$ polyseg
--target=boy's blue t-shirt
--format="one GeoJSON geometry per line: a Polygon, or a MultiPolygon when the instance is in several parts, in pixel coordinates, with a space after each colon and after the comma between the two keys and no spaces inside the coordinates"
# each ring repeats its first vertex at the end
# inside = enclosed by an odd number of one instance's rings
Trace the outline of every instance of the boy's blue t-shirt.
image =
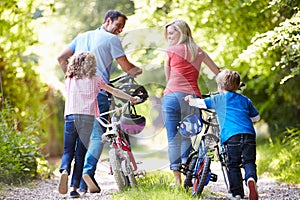
{"type": "Polygon", "coordinates": [[[73,40],[68,46],[73,52],[78,53],[85,51],[89,51],[94,53],[96,57],[97,65],[97,73],[95,73],[104,79],[105,83],[109,82],[111,68],[114,59],[125,55],[121,42],[117,35],[111,33],[102,28],[98,28],[98,29],[90,31],[77,35],[73,40]]]}
{"type": "Polygon", "coordinates": [[[222,143],[226,142],[231,136],[243,133],[256,135],[251,118],[252,118],[260,114],[257,110],[253,105],[251,100],[245,96],[234,92],[224,92],[226,93],[216,95],[210,98],[205,98],[204,100],[206,105],[208,109],[215,109],[220,127],[221,144],[222,143]]]}

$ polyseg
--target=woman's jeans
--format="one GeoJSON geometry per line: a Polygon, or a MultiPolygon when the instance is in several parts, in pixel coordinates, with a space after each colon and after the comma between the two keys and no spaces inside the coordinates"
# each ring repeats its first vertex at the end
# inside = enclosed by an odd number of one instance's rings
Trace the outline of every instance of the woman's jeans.
{"type": "Polygon", "coordinates": [[[243,181],[240,167],[243,166],[245,173],[245,182],[247,182],[248,178],[252,177],[257,182],[257,176],[255,160],[256,162],[256,140],[255,135],[247,134],[239,134],[231,137],[224,143],[226,150],[228,158],[229,178],[230,186],[230,190],[234,196],[239,195],[242,197],[244,196],[243,181]]]}
{"type": "Polygon", "coordinates": [[[181,163],[185,163],[192,149],[191,140],[192,139],[184,137],[178,132],[177,127],[179,123],[183,118],[191,113],[195,108],[190,107],[188,103],[184,101],[184,97],[189,95],[181,92],[173,92],[175,93],[165,94],[162,104],[162,111],[166,129],[167,133],[168,143],[168,152],[170,164],[170,170],[180,170],[181,163]]]}
{"type": "Polygon", "coordinates": [[[82,176],[83,165],[85,156],[89,145],[89,141],[92,130],[92,127],[95,117],[91,115],[74,114],[66,116],[65,120],[64,131],[64,152],[62,158],[62,162],[60,168],[60,172],[67,170],[69,175],[71,171],[71,164],[73,159],[75,155],[75,160],[73,172],[71,182],[71,187],[78,187],[82,176]]]}
{"type": "MultiPolygon", "coordinates": [[[[86,154],[84,163],[83,174],[88,174],[96,184],[94,177],[98,161],[103,150],[102,135],[106,130],[106,128],[100,125],[100,124],[95,118],[92,128],[93,128],[92,133],[90,138],[90,142],[88,150],[86,154]]],[[[107,112],[109,109],[109,104],[108,97],[105,95],[99,93],[97,97],[98,102],[98,106],[101,114],[102,113],[107,112]]],[[[80,189],[85,190],[87,190],[87,186],[83,179],[80,183],[80,189]]],[[[101,118],[103,117],[108,120],[108,115],[104,115],[106,116],[101,116],[101,118]]]]}

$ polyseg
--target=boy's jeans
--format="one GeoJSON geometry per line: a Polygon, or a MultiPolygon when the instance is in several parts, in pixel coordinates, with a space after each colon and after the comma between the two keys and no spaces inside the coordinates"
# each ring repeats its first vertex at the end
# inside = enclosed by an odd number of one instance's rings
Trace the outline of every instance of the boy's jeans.
{"type": "Polygon", "coordinates": [[[227,151],[228,161],[229,175],[230,189],[233,195],[234,196],[239,195],[242,197],[244,196],[243,181],[240,167],[242,166],[245,171],[245,181],[247,182],[248,178],[252,177],[257,182],[257,176],[255,160],[256,162],[256,140],[255,135],[247,134],[239,134],[231,137],[224,143],[227,151]]]}

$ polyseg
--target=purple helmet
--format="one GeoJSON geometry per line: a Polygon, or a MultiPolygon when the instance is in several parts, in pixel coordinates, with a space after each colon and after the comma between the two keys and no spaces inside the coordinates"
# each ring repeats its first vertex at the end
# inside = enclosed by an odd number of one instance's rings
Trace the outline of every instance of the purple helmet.
{"type": "Polygon", "coordinates": [[[129,105],[128,107],[129,113],[123,113],[120,119],[120,124],[121,128],[126,134],[131,135],[136,135],[140,133],[144,128],[146,124],[146,120],[145,117],[136,114],[136,111],[134,106],[130,106],[133,108],[134,112],[133,114],[131,110],[129,105]]]}

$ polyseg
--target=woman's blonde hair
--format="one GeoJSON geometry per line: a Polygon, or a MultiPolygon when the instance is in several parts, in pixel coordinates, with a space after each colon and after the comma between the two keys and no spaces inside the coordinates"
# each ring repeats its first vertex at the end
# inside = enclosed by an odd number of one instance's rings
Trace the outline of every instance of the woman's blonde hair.
{"type": "Polygon", "coordinates": [[[227,69],[224,69],[217,75],[216,80],[217,83],[219,88],[224,90],[234,92],[240,88],[240,76],[238,72],[227,69]]]}
{"type": "MultiPolygon", "coordinates": [[[[165,27],[165,37],[167,40],[167,29],[169,26],[173,26],[177,32],[178,31],[180,33],[180,37],[178,43],[176,44],[181,44],[181,43],[186,45],[187,49],[191,54],[191,58],[190,62],[193,62],[196,58],[199,52],[198,51],[198,46],[193,39],[191,30],[189,26],[185,21],[181,20],[176,20],[172,22],[167,24],[165,27]]],[[[185,58],[186,60],[187,58],[187,54],[185,58]]]]}
{"type": "Polygon", "coordinates": [[[96,73],[97,68],[96,63],[96,58],[94,54],[90,52],[82,52],[78,54],[74,54],[70,59],[68,66],[67,71],[65,75],[65,78],[69,77],[71,78],[73,77],[77,79],[82,79],[80,78],[86,77],[90,78],[94,76],[96,73]]]}

